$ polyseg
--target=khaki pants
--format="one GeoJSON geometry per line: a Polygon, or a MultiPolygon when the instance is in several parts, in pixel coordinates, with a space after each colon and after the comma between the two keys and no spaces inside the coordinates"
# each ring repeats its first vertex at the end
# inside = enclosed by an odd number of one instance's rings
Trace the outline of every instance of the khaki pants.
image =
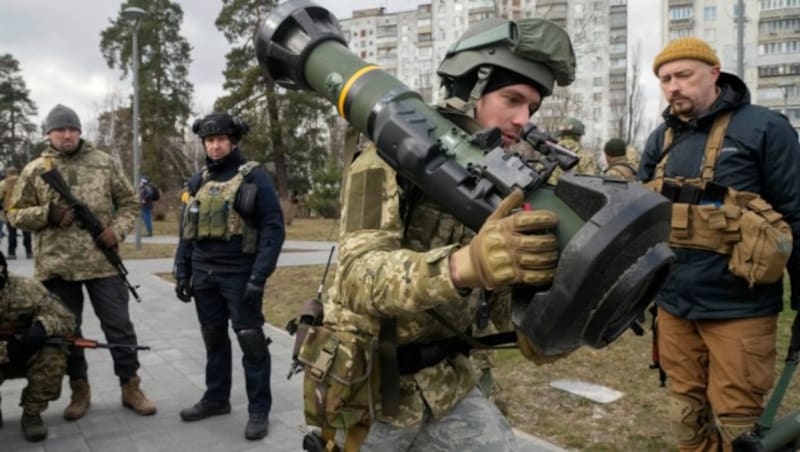
{"type": "MultiPolygon", "coordinates": [[[[671,393],[693,398],[705,406],[709,405],[716,419],[756,418],[762,413],[764,398],[773,385],[775,372],[777,315],[764,317],[724,320],[700,320],[692,321],[676,317],[659,307],[657,317],[660,364],[669,377],[671,393]]],[[[702,451],[731,450],[731,444],[722,438],[716,426],[710,425],[706,436],[699,442],[679,442],[679,450],[684,451],[702,451]]],[[[688,426],[700,430],[704,425],[688,426]]],[[[674,425],[681,419],[669,419],[674,425]]]]}

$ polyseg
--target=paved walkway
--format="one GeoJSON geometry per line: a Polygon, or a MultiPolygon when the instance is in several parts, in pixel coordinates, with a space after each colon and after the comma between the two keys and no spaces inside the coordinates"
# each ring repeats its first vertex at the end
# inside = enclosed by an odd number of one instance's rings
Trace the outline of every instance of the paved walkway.
{"type": "MultiPolygon", "coordinates": [[[[264,440],[252,442],[244,439],[243,430],[247,420],[246,399],[241,365],[241,354],[234,340],[234,372],[230,415],[189,423],[182,422],[178,414],[181,409],[196,402],[204,390],[205,353],[194,307],[176,300],[172,284],[152,274],[172,271],[172,259],[127,260],[130,282],[138,285],[142,303],[131,302],[131,313],[140,343],[151,346],[153,350],[140,352],[142,387],[158,407],[158,414],[142,418],[121,407],[118,379],[114,376],[110,355],[105,350],[87,350],[92,390],[92,404],[88,414],[76,422],[67,422],[60,416],[71,394],[65,379],[61,398],[50,405],[42,417],[49,429],[48,440],[38,443],[27,443],[21,434],[19,396],[25,380],[8,380],[0,388],[4,425],[0,432],[0,452],[57,451],[83,452],[230,451],[297,451],[301,449],[302,430],[304,425],[301,402],[302,374],[287,381],[285,376],[289,368],[292,340],[283,330],[268,325],[264,328],[271,338],[273,407],[270,416],[270,433],[264,440]]],[[[333,243],[287,241],[283,249],[298,251],[282,253],[278,266],[324,264],[333,243]]],[[[518,431],[519,451],[559,451],[563,449],[518,431]]],[[[87,301],[83,330],[86,337],[105,341],[87,301]]],[[[10,270],[18,274],[33,275],[32,260],[9,261],[10,270]]],[[[175,237],[143,238],[143,243],[175,243],[175,237]]]]}

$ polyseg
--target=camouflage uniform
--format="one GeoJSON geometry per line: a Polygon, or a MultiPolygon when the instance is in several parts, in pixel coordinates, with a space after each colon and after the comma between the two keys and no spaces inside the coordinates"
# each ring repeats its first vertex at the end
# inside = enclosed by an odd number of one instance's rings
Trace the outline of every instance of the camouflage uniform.
{"type": "Polygon", "coordinates": [[[65,230],[48,224],[49,203],[55,203],[67,207],[58,194],[39,176],[50,168],[58,169],[75,197],[87,205],[100,222],[111,227],[120,243],[132,229],[139,214],[139,202],[118,161],[106,153],[96,149],[84,140],[81,146],[74,154],[62,154],[51,147],[42,152],[41,156],[25,166],[15,186],[7,215],[10,222],[16,227],[34,232],[34,239],[37,255],[35,262],[35,278],[42,281],[57,277],[71,282],[117,275],[117,270],[110,264],[89,234],[75,223],[65,230]]]}
{"type": "MultiPolygon", "coordinates": [[[[448,257],[454,249],[469,242],[474,233],[436,204],[406,184],[399,183],[395,172],[378,155],[374,146],[370,144],[350,167],[343,193],[344,199],[337,272],[329,303],[325,304],[325,325],[334,330],[356,333],[363,337],[378,338],[381,317],[397,317],[397,344],[425,343],[454,336],[449,330],[425,311],[432,308],[458,330],[465,331],[474,322],[479,303],[479,291],[460,293],[451,282],[448,257]],[[401,202],[409,210],[401,217],[401,202]]],[[[400,400],[396,416],[385,416],[377,406],[376,418],[364,446],[368,451],[376,437],[382,442],[395,434],[408,433],[408,429],[423,431],[431,419],[439,421],[448,416],[467,398],[472,398],[479,376],[468,357],[461,354],[453,354],[443,361],[410,375],[400,375],[400,400]]],[[[494,413],[481,412],[482,420],[461,418],[464,431],[456,431],[453,436],[465,435],[473,441],[485,441],[488,446],[505,448],[513,445],[514,439],[507,422],[490,403],[481,407],[494,413]],[[498,432],[476,439],[476,432],[486,432],[487,425],[498,432]],[[488,421],[492,417],[497,420],[497,427],[488,421]]],[[[508,321],[496,317],[509,311],[494,297],[489,303],[492,319],[496,325],[507,325],[508,321]]]]}
{"type": "Polygon", "coordinates": [[[630,181],[635,180],[636,173],[635,168],[628,160],[627,156],[618,156],[614,157],[606,155],[606,158],[608,163],[608,167],[602,175],[609,177],[614,177],[630,181]]]}
{"type": "MultiPolygon", "coordinates": [[[[65,229],[47,223],[51,203],[67,207],[61,197],[39,176],[50,168],[58,169],[75,197],[82,201],[103,225],[110,226],[120,243],[132,228],[139,215],[140,206],[135,192],[123,173],[120,163],[108,154],[95,148],[82,139],[76,152],[62,153],[51,147],[42,152],[41,156],[25,166],[15,186],[8,215],[9,221],[17,227],[34,232],[34,240],[37,251],[35,262],[35,278],[43,282],[48,289],[54,292],[75,315],[77,326],[75,333],[79,336],[82,322],[83,300],[82,284],[86,286],[94,309],[109,342],[135,345],[137,340],[128,310],[129,294],[115,267],[110,264],[89,233],[79,227],[76,221],[65,229]]],[[[111,351],[115,372],[124,381],[134,377],[139,366],[136,350],[118,348],[111,351]]],[[[87,367],[83,349],[73,349],[70,354],[67,372],[71,380],[87,379],[87,367]]]]}
{"type": "MultiPolygon", "coordinates": [[[[578,137],[565,134],[558,139],[558,144],[571,150],[577,154],[579,158],[578,164],[570,170],[578,174],[597,175],[598,171],[594,156],[588,151],[583,150],[578,137]]],[[[560,177],[565,172],[557,166],[548,180],[548,184],[555,185],[560,177]]]]}
{"type": "MultiPolygon", "coordinates": [[[[70,335],[75,327],[74,317],[63,304],[37,281],[14,275],[9,275],[7,283],[0,292],[0,329],[18,331],[26,330],[36,321],[40,322],[49,336],[70,335]]],[[[0,385],[5,379],[27,377],[28,383],[21,396],[21,405],[28,414],[39,414],[45,410],[49,401],[58,399],[62,386],[61,382],[65,372],[67,352],[65,347],[46,346],[36,351],[26,363],[10,362],[7,352],[7,341],[0,339],[0,385]]]]}

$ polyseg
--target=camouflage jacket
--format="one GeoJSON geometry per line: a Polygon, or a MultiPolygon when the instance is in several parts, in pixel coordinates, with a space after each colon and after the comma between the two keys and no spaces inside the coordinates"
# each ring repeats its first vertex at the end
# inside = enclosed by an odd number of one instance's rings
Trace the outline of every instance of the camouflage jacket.
{"type": "MultiPolygon", "coordinates": [[[[8,281],[0,293],[0,329],[4,332],[18,332],[26,330],[36,321],[40,322],[49,336],[63,336],[73,334],[75,326],[75,320],[73,315],[61,302],[56,296],[51,293],[39,282],[33,279],[9,274],[8,281]]],[[[0,364],[8,362],[7,347],[7,341],[0,336],[0,364]]]]}
{"type": "Polygon", "coordinates": [[[603,174],[604,176],[615,177],[629,181],[635,180],[636,172],[635,168],[628,160],[626,156],[620,156],[614,157],[606,156],[608,164],[608,167],[603,174]]]}
{"type": "MultiPolygon", "coordinates": [[[[596,175],[598,172],[597,165],[593,155],[588,151],[583,149],[580,142],[569,136],[564,136],[558,140],[558,144],[571,150],[577,154],[579,158],[578,164],[569,171],[579,174],[596,175]]],[[[565,172],[557,166],[548,180],[548,184],[555,185],[560,177],[565,172]]]]}
{"type": "MultiPolygon", "coordinates": [[[[425,310],[433,309],[457,329],[464,332],[474,322],[479,303],[479,291],[461,293],[454,287],[450,278],[449,256],[456,247],[469,242],[474,233],[414,188],[398,178],[394,170],[378,156],[374,145],[368,145],[350,166],[343,191],[343,209],[339,242],[338,265],[334,284],[329,293],[329,302],[325,304],[324,323],[333,330],[353,332],[368,339],[377,339],[382,318],[397,318],[397,344],[423,343],[455,335],[425,310]]],[[[378,408],[376,415],[381,421],[403,427],[422,423],[426,405],[437,419],[445,414],[477,384],[477,374],[466,355],[454,354],[447,359],[410,375],[400,376],[400,399],[398,415],[392,417],[384,416],[378,408]]],[[[501,329],[509,325],[509,298],[493,297],[490,301],[492,322],[501,329]]]]}
{"type": "Polygon", "coordinates": [[[43,152],[40,157],[27,164],[22,171],[13,191],[10,208],[7,213],[9,222],[17,228],[33,231],[36,249],[35,272],[36,279],[43,280],[59,277],[71,281],[108,277],[117,274],[117,270],[109,263],[88,232],[78,226],[77,222],[65,229],[50,225],[47,220],[50,204],[55,203],[66,207],[65,201],[39,176],[51,167],[59,170],[74,196],[85,204],[102,224],[112,228],[118,240],[122,242],[133,226],[140,213],[140,207],[136,194],[124,174],[119,162],[106,153],[96,149],[87,142],[83,141],[79,149],[71,154],[61,153],[50,147],[43,152]]]}

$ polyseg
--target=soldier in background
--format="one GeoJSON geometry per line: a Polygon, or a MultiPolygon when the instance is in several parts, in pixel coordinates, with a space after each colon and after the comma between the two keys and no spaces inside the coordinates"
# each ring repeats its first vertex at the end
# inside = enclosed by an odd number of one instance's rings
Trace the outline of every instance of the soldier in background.
{"type": "MultiPolygon", "coordinates": [[[[581,143],[581,139],[585,132],[585,125],[579,120],[572,117],[567,117],[562,120],[558,127],[558,144],[569,149],[577,154],[580,159],[578,163],[571,171],[580,174],[595,175],[599,174],[597,165],[594,157],[590,151],[583,149],[581,143]]],[[[564,171],[557,166],[548,181],[549,184],[555,185],[564,171]]]]}
{"type": "Polygon", "coordinates": [[[264,335],[263,296],[267,279],[275,269],[285,235],[283,215],[270,177],[258,162],[246,160],[238,144],[249,128],[242,120],[227,113],[215,112],[197,120],[191,128],[199,137],[207,154],[206,166],[190,179],[182,212],[181,237],[175,257],[176,296],[185,303],[193,298],[206,350],[206,391],[198,402],[180,412],[181,419],[186,422],[197,421],[211,416],[229,413],[232,378],[232,349],[228,331],[229,324],[234,331],[243,354],[242,363],[246,385],[249,416],[244,435],[247,440],[259,440],[267,435],[272,399],[270,384],[271,359],[268,347],[270,340],[264,335]]]}
{"type": "MultiPolygon", "coordinates": [[[[47,437],[48,431],[40,415],[47,407],[49,402],[59,398],[66,369],[67,347],[45,345],[48,336],[72,335],[75,327],[74,317],[66,307],[37,280],[9,274],[5,257],[0,252],[0,383],[9,378],[27,378],[28,384],[22,392],[20,405],[23,409],[21,424],[24,436],[29,441],[41,441],[47,437]]],[[[2,426],[2,413],[0,413],[0,429],[2,426]]]]}
{"type": "Polygon", "coordinates": [[[635,180],[636,174],[636,169],[629,161],[626,155],[627,148],[626,144],[622,139],[616,138],[612,138],[605,143],[604,151],[608,167],[603,174],[604,176],[620,178],[629,181],[635,180]]]}
{"type": "MultiPolygon", "coordinates": [[[[2,196],[3,211],[8,210],[10,203],[14,187],[18,178],[19,173],[16,167],[11,166],[6,169],[6,177],[0,183],[0,196],[2,196]]],[[[16,259],[17,237],[17,229],[10,224],[8,226],[8,253],[7,257],[10,261],[16,259]]],[[[23,244],[26,254],[26,258],[30,259],[33,257],[32,248],[31,235],[30,231],[22,230],[23,244]]]]}
{"type": "MultiPolygon", "coordinates": [[[[45,170],[58,169],[73,195],[84,203],[105,227],[98,239],[107,248],[116,247],[132,229],[139,214],[139,202],[118,161],[81,138],[81,121],[72,109],[59,104],[50,111],[44,123],[50,146],[39,157],[26,165],[17,181],[7,214],[9,223],[18,228],[33,231],[37,253],[34,276],[59,297],[75,316],[77,325],[75,334],[80,336],[84,301],[83,288],[87,289],[92,306],[108,342],[137,345],[137,339],[129,312],[129,294],[125,283],[118,271],[107,259],[90,234],[76,223],[74,212],[40,176],[45,170]]],[[[137,351],[126,348],[111,349],[115,373],[120,379],[122,405],[141,415],[153,415],[157,408],[142,392],[137,371],[140,366],[137,351]]],[[[71,401],[63,413],[66,420],[76,420],[84,416],[90,404],[90,388],[88,380],[88,368],[83,349],[73,347],[68,358],[67,373],[72,391],[71,401]]]]}

